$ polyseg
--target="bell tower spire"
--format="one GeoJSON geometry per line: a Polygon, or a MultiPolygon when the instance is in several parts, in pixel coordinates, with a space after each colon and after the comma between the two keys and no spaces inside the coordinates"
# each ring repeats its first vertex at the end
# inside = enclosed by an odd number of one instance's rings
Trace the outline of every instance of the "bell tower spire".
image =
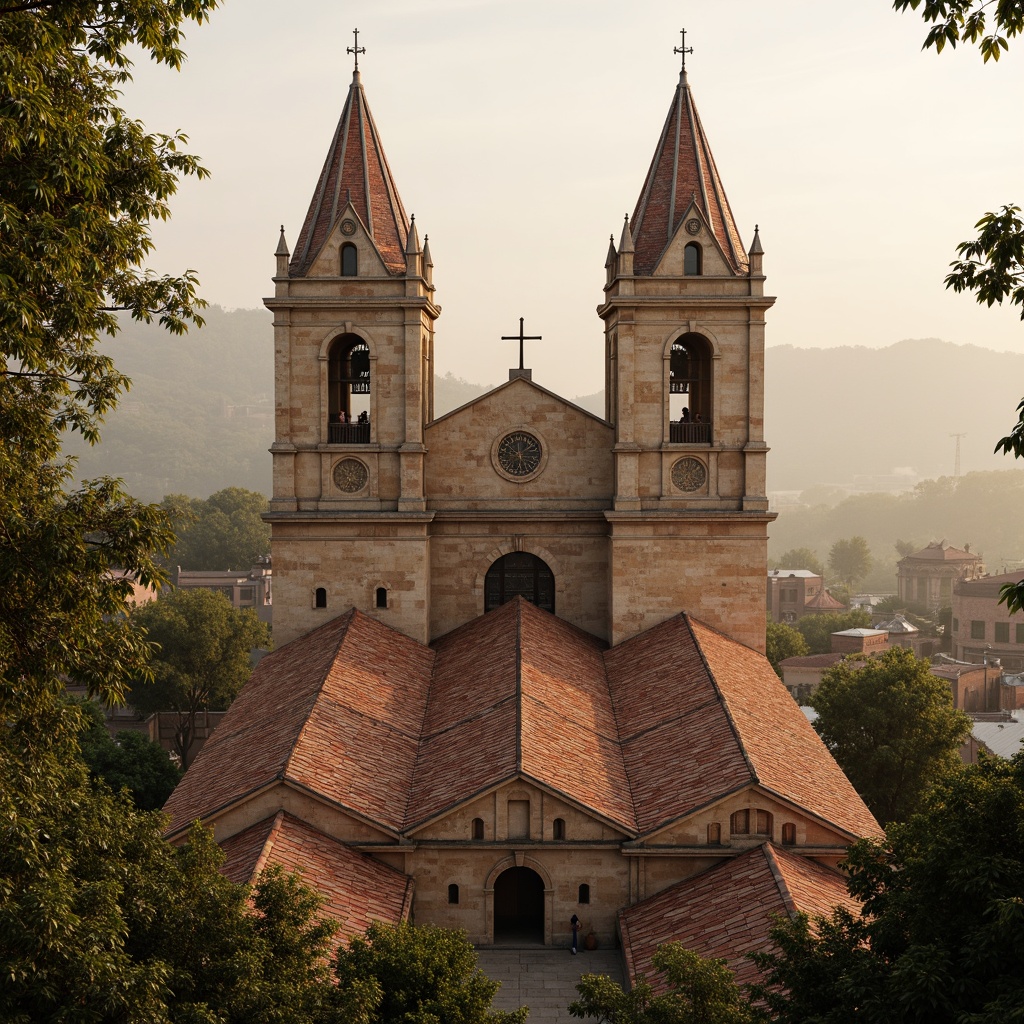
{"type": "Polygon", "coordinates": [[[745,249],[689,85],[686,57],[694,52],[684,33],[674,53],[681,56],[679,79],[642,188],[617,250],[606,263],[605,301],[597,311],[605,323],[607,410],[615,429],[615,495],[611,514],[612,587],[611,638],[613,642],[651,625],[660,608],[701,608],[702,616],[757,649],[764,648],[764,579],[769,521],[765,471],[767,448],[763,440],[764,314],[775,300],[764,295],[760,235],[745,249]],[[654,563],[643,555],[654,543],[663,557],[654,563]],[[647,609],[648,621],[639,621],[637,609],[647,609]],[[721,598],[720,617],[713,611],[721,598]]]}
{"type": "Polygon", "coordinates": [[[433,326],[441,310],[434,302],[433,264],[402,201],[362,84],[358,58],[366,53],[357,31],[347,52],[354,57],[352,81],[292,253],[280,237],[274,297],[263,301],[274,312],[276,381],[274,491],[269,512],[278,604],[274,633],[280,644],[352,605],[419,639],[427,640],[428,600],[408,582],[428,579],[423,429],[433,415],[433,326]],[[389,545],[381,545],[382,531],[392,537],[389,545]]]}

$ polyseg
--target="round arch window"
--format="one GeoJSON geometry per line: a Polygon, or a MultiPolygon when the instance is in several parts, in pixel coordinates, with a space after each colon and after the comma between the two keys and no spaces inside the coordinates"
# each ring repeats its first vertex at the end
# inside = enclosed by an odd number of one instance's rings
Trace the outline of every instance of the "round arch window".
{"type": "Polygon", "coordinates": [[[520,595],[547,612],[555,613],[555,593],[554,576],[549,566],[537,556],[524,552],[513,552],[498,559],[490,566],[485,578],[485,612],[492,610],[520,595]]]}

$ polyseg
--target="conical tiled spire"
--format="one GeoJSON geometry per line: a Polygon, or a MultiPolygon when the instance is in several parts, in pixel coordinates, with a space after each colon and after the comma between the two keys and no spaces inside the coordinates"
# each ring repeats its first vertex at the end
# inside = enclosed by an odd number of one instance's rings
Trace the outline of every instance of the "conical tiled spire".
{"type": "Polygon", "coordinates": [[[361,84],[360,73],[356,71],[318,183],[297,242],[290,270],[292,276],[304,276],[349,201],[373,240],[388,270],[395,274],[404,274],[406,270],[405,250],[408,238],[408,221],[361,84]]]}
{"type": "Polygon", "coordinates": [[[636,252],[634,268],[637,275],[648,275],[653,272],[691,203],[699,209],[734,271],[746,273],[748,261],[706,137],[694,104],[684,71],[681,76],[645,182],[634,213],[631,226],[636,252]]]}

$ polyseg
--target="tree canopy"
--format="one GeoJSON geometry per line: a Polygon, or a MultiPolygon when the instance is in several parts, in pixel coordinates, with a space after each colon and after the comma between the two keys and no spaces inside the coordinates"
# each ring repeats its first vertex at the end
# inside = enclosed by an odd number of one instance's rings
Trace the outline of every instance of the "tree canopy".
{"type": "Polygon", "coordinates": [[[809,655],[810,649],[803,635],[796,629],[786,624],[768,621],[766,629],[766,655],[778,675],[782,677],[780,663],[787,658],[809,655]]]}
{"type": "Polygon", "coordinates": [[[939,779],[919,811],[904,824],[889,826],[884,842],[863,841],[851,849],[847,864],[850,892],[864,903],[860,916],[837,910],[831,919],[810,923],[806,917],[780,921],[773,932],[774,950],[754,956],[769,982],[752,994],[766,1000],[773,1020],[783,1024],[843,1024],[854,1019],[869,1024],[888,1024],[893,1020],[937,1024],[997,1024],[1024,1019],[1024,990],[1019,983],[1019,965],[1024,952],[1024,754],[1009,761],[985,758],[976,765],[955,767],[939,779]]]}
{"type": "Polygon", "coordinates": [[[606,975],[584,974],[576,987],[580,997],[569,1005],[571,1016],[624,1024],[751,1024],[764,1018],[744,999],[725,960],[703,958],[677,941],[660,946],[652,958],[665,990],[657,994],[651,983],[641,975],[628,992],[606,975]]]}
{"type": "Polygon", "coordinates": [[[100,706],[92,701],[84,701],[82,709],[86,725],[78,736],[82,754],[93,779],[101,779],[115,794],[125,788],[129,791],[136,806],[141,810],[157,810],[162,807],[180,779],[181,772],[162,747],[142,733],[132,730],[124,730],[114,738],[109,735],[100,706]]]}
{"type": "Polygon", "coordinates": [[[253,649],[270,647],[270,630],[250,609],[236,610],[224,595],[205,589],[196,588],[176,591],[137,609],[133,614],[136,624],[144,629],[151,644],[156,646],[152,664],[152,680],[141,680],[131,688],[131,705],[144,714],[165,711],[176,712],[178,717],[175,736],[175,748],[184,769],[190,762],[190,751],[195,735],[195,719],[201,711],[224,711],[249,677],[252,667],[250,656],[253,649]]]}
{"type": "Polygon", "coordinates": [[[850,588],[870,573],[872,560],[869,545],[863,536],[857,535],[852,537],[838,540],[833,544],[829,552],[828,565],[837,578],[850,588]]]}
{"type": "Polygon", "coordinates": [[[926,37],[923,48],[934,48],[938,54],[948,45],[954,49],[960,41],[977,45],[984,61],[998,60],[1002,52],[1008,50],[1008,40],[1024,31],[1024,4],[1019,0],[894,0],[893,6],[896,11],[919,10],[924,21],[932,26],[926,37]]]}
{"type": "Polygon", "coordinates": [[[870,626],[871,616],[862,609],[856,609],[849,612],[836,612],[807,615],[798,620],[796,629],[806,641],[808,649],[806,653],[815,654],[831,653],[832,647],[831,633],[870,626]]]}
{"type": "Polygon", "coordinates": [[[824,576],[824,566],[813,550],[807,547],[791,548],[776,559],[771,559],[769,563],[771,568],[806,569],[820,576],[824,576]]]}
{"type": "Polygon", "coordinates": [[[260,517],[267,509],[267,498],[260,493],[237,487],[228,487],[217,492],[205,500],[179,495],[167,495],[161,504],[171,517],[177,539],[169,557],[171,563],[184,569],[201,570],[247,569],[270,552],[270,528],[260,517]]]}
{"type": "Polygon", "coordinates": [[[405,1024],[409,1022],[443,1022],[447,1024],[523,1024],[529,1011],[525,1008],[507,1013],[490,1008],[499,984],[487,978],[477,967],[476,953],[463,932],[404,923],[394,926],[374,922],[363,937],[354,937],[346,948],[339,948],[336,961],[337,997],[343,1020],[356,1024],[405,1024]]]}
{"type": "Polygon", "coordinates": [[[929,661],[916,658],[911,650],[894,647],[865,660],[844,660],[825,672],[810,702],[819,716],[813,725],[845,773],[880,823],[905,821],[916,812],[939,777],[959,764],[959,749],[972,730],[969,716],[954,708],[948,683],[931,674],[929,661]]]}

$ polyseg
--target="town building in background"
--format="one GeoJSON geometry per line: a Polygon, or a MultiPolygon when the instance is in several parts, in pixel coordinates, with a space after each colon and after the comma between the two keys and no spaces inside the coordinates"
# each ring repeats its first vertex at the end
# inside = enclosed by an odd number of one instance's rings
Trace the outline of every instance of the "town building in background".
{"type": "Polygon", "coordinates": [[[1000,589],[1006,584],[1019,582],[1024,574],[1024,569],[1013,572],[958,581],[954,587],[952,598],[953,617],[952,622],[953,656],[959,660],[977,663],[996,660],[1009,672],[1021,672],[1024,668],[1024,613],[1010,615],[1005,604],[1000,603],[1000,589]]]}
{"type": "Polygon", "coordinates": [[[964,550],[953,547],[943,540],[931,543],[916,553],[904,557],[897,564],[898,597],[905,607],[918,607],[923,610],[934,611],[951,604],[954,584],[961,580],[969,580],[982,576],[985,570],[981,556],[970,551],[970,545],[965,545],[964,550]]]}

